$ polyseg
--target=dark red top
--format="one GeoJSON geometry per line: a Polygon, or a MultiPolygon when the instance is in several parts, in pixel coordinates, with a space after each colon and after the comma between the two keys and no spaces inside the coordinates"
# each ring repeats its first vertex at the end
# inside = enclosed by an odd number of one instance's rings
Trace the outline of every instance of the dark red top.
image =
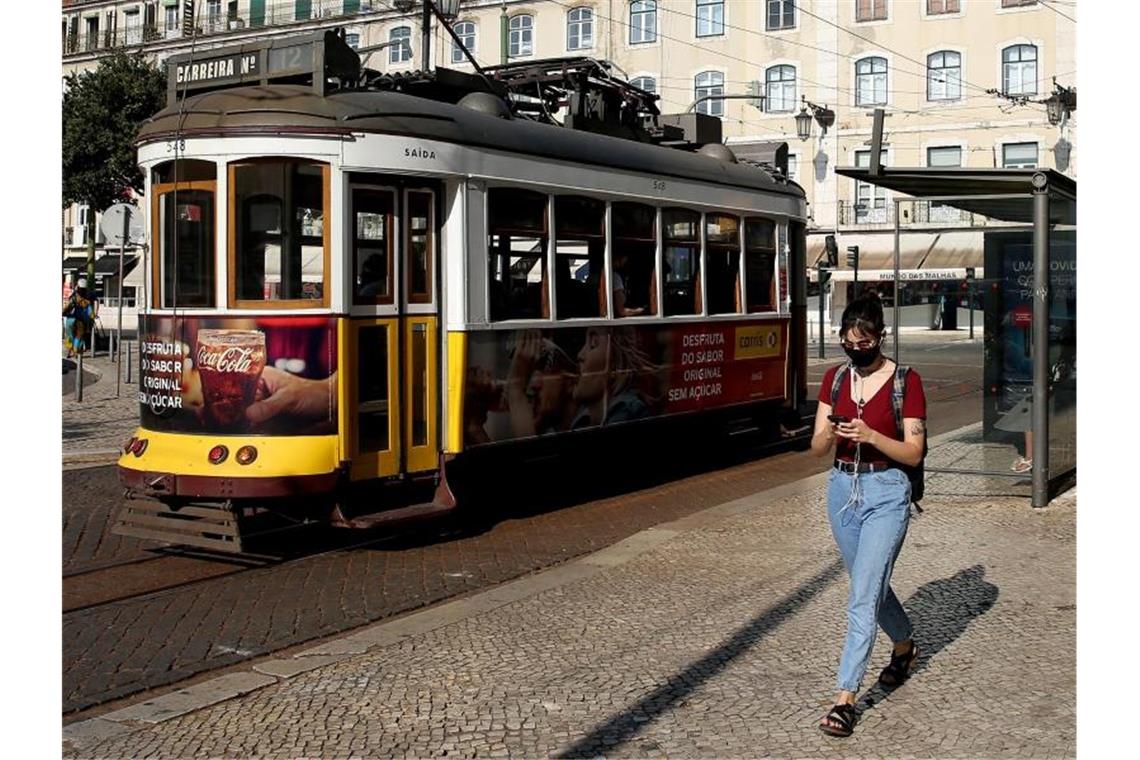
{"type": "MultiPolygon", "coordinates": [[[[881,434],[897,440],[903,440],[902,432],[896,426],[891,400],[894,382],[893,371],[891,378],[864,404],[862,418],[867,425],[881,434]]],[[[920,376],[912,369],[907,373],[902,409],[904,418],[926,418],[926,400],[920,376]]],[[[840,385],[838,396],[831,413],[852,418],[857,417],[857,407],[851,396],[851,383],[849,377],[845,377],[840,385]]],[[[842,365],[829,369],[825,374],[820,387],[819,402],[831,405],[831,390],[835,375],[842,365]]],[[[854,461],[856,444],[848,439],[836,436],[836,456],[841,460],[854,461]]],[[[882,462],[893,461],[873,446],[864,443],[861,447],[860,462],[882,462]]]]}

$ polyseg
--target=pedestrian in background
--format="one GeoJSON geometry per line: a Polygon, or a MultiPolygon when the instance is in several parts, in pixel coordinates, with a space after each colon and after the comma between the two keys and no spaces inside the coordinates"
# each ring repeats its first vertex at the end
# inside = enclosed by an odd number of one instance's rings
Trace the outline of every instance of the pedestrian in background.
{"type": "Polygon", "coordinates": [[[827,371],[822,381],[811,449],[818,457],[834,452],[834,465],[829,475],[827,505],[830,525],[850,578],[846,633],[837,678],[838,693],[833,707],[820,723],[821,731],[836,736],[850,736],[856,720],[855,701],[869,662],[878,623],[895,644],[890,660],[878,679],[886,686],[896,686],[906,678],[920,653],[912,638],[912,624],[890,586],[891,573],[908,528],[912,485],[903,467],[919,465],[924,454],[926,405],[920,377],[912,370],[906,370],[901,404],[903,429],[899,431],[894,406],[896,364],[881,353],[885,330],[881,300],[871,295],[854,300],[844,309],[840,330],[841,343],[850,361],[827,371]]]}
{"type": "Polygon", "coordinates": [[[69,358],[85,352],[90,342],[94,324],[98,311],[98,305],[94,295],[88,292],[86,277],[78,280],[76,288],[70,295],[63,311],[65,322],[65,341],[69,358]]]}

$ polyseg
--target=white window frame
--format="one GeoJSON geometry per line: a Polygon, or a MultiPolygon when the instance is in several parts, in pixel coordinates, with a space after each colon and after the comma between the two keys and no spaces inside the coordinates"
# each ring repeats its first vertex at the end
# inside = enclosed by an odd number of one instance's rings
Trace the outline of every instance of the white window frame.
{"type": "Polygon", "coordinates": [[[583,6],[570,9],[567,13],[567,30],[566,47],[567,51],[588,50],[594,48],[594,12],[592,8],[583,6]],[[575,34],[577,38],[577,43],[574,42],[575,34]]]}
{"type": "MultiPolygon", "coordinates": [[[[765,96],[763,109],[765,113],[784,114],[795,112],[798,93],[798,68],[794,63],[786,62],[774,62],[764,70],[763,91],[765,96]],[[786,102],[787,108],[776,109],[771,106],[774,101],[770,88],[769,73],[776,69],[783,69],[790,68],[792,72],[790,99],[781,99],[782,103],[786,102]]],[[[789,80],[778,80],[777,84],[781,85],[784,90],[787,86],[789,80]]]]}
{"type": "MultiPolygon", "coordinates": [[[[707,69],[697,73],[693,78],[694,86],[694,100],[707,96],[716,95],[724,95],[725,72],[717,69],[707,69]],[[718,76],[720,80],[719,84],[708,84],[703,87],[700,83],[701,77],[711,77],[718,76]],[[712,92],[719,88],[719,92],[712,92]]],[[[699,102],[694,109],[696,112],[719,117],[724,117],[724,99],[716,99],[699,102]]]]}
{"type": "Polygon", "coordinates": [[[726,35],[727,23],[727,3],[723,0],[696,0],[695,11],[695,34],[696,38],[722,37],[726,35]],[[709,31],[701,33],[703,23],[709,31]],[[717,18],[717,12],[719,8],[719,22],[717,18]],[[707,10],[702,17],[703,9],[707,10]],[[715,31],[718,25],[719,23],[719,31],[715,31]]]}
{"type": "Polygon", "coordinates": [[[1041,148],[1041,144],[1039,140],[1004,140],[1000,143],[1001,157],[1001,168],[1041,168],[1041,156],[1042,152],[1041,148]],[[1008,147],[1029,145],[1031,144],[1035,146],[1035,157],[1033,167],[1017,165],[1013,166],[1007,165],[1006,158],[1006,150],[1008,147]]]}
{"type": "Polygon", "coordinates": [[[508,58],[513,59],[534,56],[534,15],[527,13],[521,13],[510,17],[508,24],[508,58]]]}
{"type": "MultiPolygon", "coordinates": [[[[477,24],[471,20],[465,20],[455,24],[453,28],[456,34],[463,42],[473,57],[477,54],[477,24]]],[[[470,62],[456,43],[452,39],[450,60],[453,65],[469,64],[470,62]]]]}
{"type": "Polygon", "coordinates": [[[414,56],[411,44],[411,26],[403,25],[389,30],[388,41],[393,44],[389,48],[389,64],[396,65],[402,65],[411,62],[414,56]]]}
{"type": "MultiPolygon", "coordinates": [[[[863,224],[886,223],[888,219],[888,208],[890,204],[889,192],[884,187],[855,179],[855,192],[853,207],[856,224],[863,224]],[[858,207],[861,196],[865,191],[870,201],[870,206],[861,211],[858,207]]],[[[870,148],[865,150],[856,150],[853,157],[855,166],[861,168],[868,168],[871,155],[870,148]],[[867,166],[861,165],[861,156],[866,156],[867,166]]],[[[890,154],[888,149],[881,149],[880,154],[882,163],[885,167],[890,165],[890,154]]]]}
{"type": "Polygon", "coordinates": [[[868,52],[853,62],[854,81],[853,94],[855,107],[867,107],[889,105],[891,100],[890,95],[890,72],[893,64],[889,57],[877,52],[868,52]],[[870,102],[861,102],[860,97],[860,76],[876,77],[881,73],[884,83],[883,87],[884,95],[882,101],[874,100],[870,102]],[[874,72],[872,63],[872,72],[860,75],[859,70],[859,64],[865,61],[873,61],[873,59],[880,59],[885,63],[886,67],[884,72],[874,72]]]}
{"type": "Polygon", "coordinates": [[[143,13],[141,5],[124,10],[124,44],[129,45],[141,44],[143,40],[143,13]]]}
{"type": "Polygon", "coordinates": [[[961,52],[953,49],[942,49],[926,54],[926,102],[945,103],[962,101],[962,84],[963,56],[961,52]],[[953,97],[932,98],[932,87],[934,83],[933,71],[947,71],[950,67],[944,66],[938,69],[932,68],[930,64],[932,56],[941,55],[944,64],[946,54],[952,54],[958,56],[956,82],[946,77],[941,84],[948,91],[952,83],[957,85],[957,95],[953,97]]]}
{"type": "Polygon", "coordinates": [[[629,31],[628,44],[633,45],[651,44],[658,42],[658,13],[657,0],[633,0],[629,5],[629,31]],[[639,23],[634,24],[636,15],[639,23]],[[635,40],[635,30],[639,38],[635,40]]]}
{"type": "Polygon", "coordinates": [[[1039,73],[1041,69],[1040,65],[1042,61],[1041,48],[1033,42],[1014,42],[1000,47],[999,57],[1001,93],[1008,95],[1036,95],[1039,91],[1039,73]],[[1005,52],[1014,48],[1018,48],[1020,57],[1022,48],[1033,48],[1034,52],[1032,84],[1032,90],[1028,91],[1024,90],[1024,65],[1030,61],[1021,60],[1007,63],[1005,52]],[[1022,78],[1022,88],[1017,91],[1011,91],[1007,89],[1007,74],[1006,69],[1007,65],[1020,67],[1020,74],[1022,78]]]}
{"type": "Polygon", "coordinates": [[[658,83],[659,79],[655,73],[651,73],[639,72],[629,80],[631,85],[637,87],[641,86],[637,83],[641,80],[647,79],[651,81],[653,85],[653,90],[645,90],[655,94],[660,95],[658,83]]]}
{"type": "Polygon", "coordinates": [[[176,5],[167,5],[164,9],[164,38],[169,39],[176,38],[181,36],[182,28],[182,23],[181,8],[176,5]],[[173,24],[171,23],[173,17],[173,24]]]}

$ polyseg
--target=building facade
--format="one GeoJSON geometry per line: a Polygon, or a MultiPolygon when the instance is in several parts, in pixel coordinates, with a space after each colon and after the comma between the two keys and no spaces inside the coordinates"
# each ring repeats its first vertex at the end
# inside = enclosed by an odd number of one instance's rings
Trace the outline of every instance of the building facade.
{"type": "MultiPolygon", "coordinates": [[[[1071,87],[1076,81],[1076,1],[1059,4],[1027,0],[463,0],[453,28],[481,64],[580,55],[610,60],[634,84],[658,94],[663,114],[695,109],[722,118],[725,142],[745,156],[751,143],[780,140],[789,144],[789,175],[806,190],[813,217],[809,261],[820,255],[826,234],[835,235],[840,250],[859,244],[863,269],[885,267],[893,249],[894,205],[890,192],[835,175],[834,167],[869,165],[873,108],[886,110],[882,162],[885,166],[1046,167],[1076,176],[1076,116],[1052,126],[1040,101],[1051,94],[1054,82],[1071,87]],[[795,120],[805,100],[835,111],[835,124],[824,133],[816,123],[808,140],[798,139],[795,120]],[[749,99],[715,99],[720,95],[751,95],[749,99]]],[[[366,54],[368,66],[385,72],[423,68],[418,0],[63,0],[63,73],[93,67],[110,49],[140,49],[159,62],[173,54],[323,28],[345,27],[350,44],[360,48],[386,46],[366,54]]],[[[934,203],[902,203],[900,224],[907,228],[903,269],[982,267],[981,231],[996,224],[934,203]]],[[[432,65],[472,68],[448,35],[437,27],[432,34],[432,65]]],[[[64,213],[64,252],[84,245],[82,222],[89,210],[73,208],[64,213]]]]}

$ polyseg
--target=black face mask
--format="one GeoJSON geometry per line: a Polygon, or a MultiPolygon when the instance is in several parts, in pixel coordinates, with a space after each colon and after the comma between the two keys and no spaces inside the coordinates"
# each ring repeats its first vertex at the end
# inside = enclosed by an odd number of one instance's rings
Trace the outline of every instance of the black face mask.
{"type": "Polygon", "coordinates": [[[845,352],[849,358],[853,366],[857,368],[865,368],[874,363],[881,353],[881,345],[877,344],[874,346],[864,350],[843,347],[845,352]]]}

